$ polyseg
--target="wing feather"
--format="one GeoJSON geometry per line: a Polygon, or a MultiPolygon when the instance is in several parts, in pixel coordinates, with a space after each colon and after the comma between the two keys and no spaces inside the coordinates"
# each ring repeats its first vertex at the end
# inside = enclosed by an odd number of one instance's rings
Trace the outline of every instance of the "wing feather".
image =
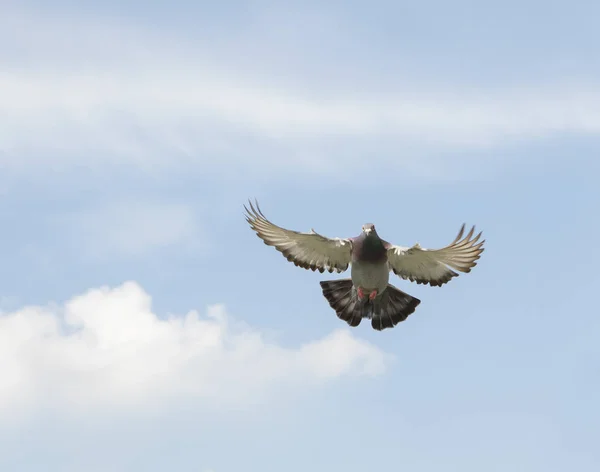
{"type": "Polygon", "coordinates": [[[474,225],[465,237],[465,225],[463,224],[456,238],[446,247],[439,249],[426,249],[417,244],[409,248],[393,245],[388,248],[388,263],[390,268],[396,275],[419,284],[428,284],[432,286],[441,286],[460,274],[454,271],[465,273],[470,272],[472,268],[476,266],[476,262],[484,250],[483,245],[485,240],[478,242],[481,237],[482,231],[473,237],[475,230],[474,225]]]}
{"type": "Polygon", "coordinates": [[[272,223],[264,216],[257,202],[249,202],[249,208],[245,206],[247,220],[251,227],[266,245],[272,246],[281,253],[289,261],[302,268],[323,273],[324,271],[341,273],[347,269],[351,261],[352,243],[350,239],[329,238],[319,234],[312,230],[308,233],[303,233],[296,231],[285,229],[272,223]]]}

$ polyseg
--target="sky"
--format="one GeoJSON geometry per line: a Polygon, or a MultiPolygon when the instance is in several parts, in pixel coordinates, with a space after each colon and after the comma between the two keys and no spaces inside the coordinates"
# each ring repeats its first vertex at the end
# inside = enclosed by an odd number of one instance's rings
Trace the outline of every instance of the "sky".
{"type": "Polygon", "coordinates": [[[331,471],[595,471],[599,470],[600,324],[597,299],[600,228],[600,33],[597,27],[600,4],[590,1],[422,2],[272,2],[4,1],[0,5],[0,316],[0,470],[10,472],[148,472],[331,471]],[[396,328],[376,333],[367,322],[353,329],[337,318],[322,294],[318,281],[350,276],[312,273],[293,266],[254,235],[243,218],[243,203],[255,196],[272,222],[299,231],[315,230],[330,237],[356,236],[365,222],[374,222],[383,239],[405,246],[441,247],[451,242],[463,222],[483,231],[487,246],[477,267],[440,288],[415,285],[392,275],[391,283],[423,301],[414,313],[396,328]]]}

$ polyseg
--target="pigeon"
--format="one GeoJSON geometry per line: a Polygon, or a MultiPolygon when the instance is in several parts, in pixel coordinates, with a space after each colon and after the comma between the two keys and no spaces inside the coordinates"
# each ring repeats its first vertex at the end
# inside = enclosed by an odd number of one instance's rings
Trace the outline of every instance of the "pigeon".
{"type": "Polygon", "coordinates": [[[485,240],[478,242],[481,237],[481,232],[474,237],[475,225],[465,237],[465,223],[452,243],[441,249],[423,249],[418,243],[410,247],[394,245],[380,238],[373,223],[363,224],[360,236],[347,238],[329,238],[314,231],[302,232],[285,229],[270,222],[262,212],[258,203],[249,201],[249,208],[244,205],[246,219],[251,228],[266,245],[272,246],[297,267],[319,272],[342,273],[351,267],[351,278],[321,281],[322,293],[338,317],[352,327],[358,326],[363,319],[370,319],[372,327],[379,331],[396,326],[414,312],[421,301],[389,284],[390,271],[404,280],[440,287],[459,275],[458,272],[469,273],[482,253],[485,240]]]}

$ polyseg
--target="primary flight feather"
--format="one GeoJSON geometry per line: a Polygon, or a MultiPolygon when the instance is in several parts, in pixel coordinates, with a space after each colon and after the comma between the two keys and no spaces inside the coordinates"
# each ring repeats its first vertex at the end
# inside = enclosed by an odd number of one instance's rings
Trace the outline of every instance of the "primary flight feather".
{"type": "Polygon", "coordinates": [[[446,247],[439,249],[425,249],[418,244],[408,247],[393,245],[381,239],[377,233],[373,224],[364,224],[360,236],[348,238],[329,238],[312,231],[304,233],[283,228],[269,221],[262,212],[257,202],[249,202],[249,207],[244,206],[248,223],[265,244],[272,246],[296,266],[323,273],[324,271],[341,273],[351,267],[351,278],[320,282],[324,296],[339,317],[351,326],[358,326],[363,318],[371,319],[372,328],[379,330],[393,327],[414,312],[421,301],[401,291],[388,283],[390,270],[404,279],[433,286],[441,286],[462,273],[469,273],[484,250],[480,232],[474,238],[475,226],[464,237],[465,225],[463,224],[455,240],[446,247]]]}

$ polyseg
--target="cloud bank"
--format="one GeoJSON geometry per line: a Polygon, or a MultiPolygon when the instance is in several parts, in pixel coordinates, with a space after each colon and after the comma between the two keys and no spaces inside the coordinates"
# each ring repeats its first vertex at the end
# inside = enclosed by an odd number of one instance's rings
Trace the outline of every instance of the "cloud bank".
{"type": "Polygon", "coordinates": [[[211,306],[204,317],[193,310],[185,315],[161,318],[152,312],[151,297],[134,281],[119,286],[98,288],[74,297],[62,306],[26,307],[0,316],[0,417],[8,418],[15,414],[26,415],[50,408],[73,412],[110,410],[122,408],[138,410],[151,406],[155,408],[174,399],[197,401],[218,407],[230,405],[243,406],[266,397],[274,389],[289,387],[307,389],[344,376],[375,376],[384,373],[390,358],[376,347],[356,338],[346,329],[337,330],[323,338],[291,349],[266,340],[259,331],[230,319],[223,306],[211,306]]]}

